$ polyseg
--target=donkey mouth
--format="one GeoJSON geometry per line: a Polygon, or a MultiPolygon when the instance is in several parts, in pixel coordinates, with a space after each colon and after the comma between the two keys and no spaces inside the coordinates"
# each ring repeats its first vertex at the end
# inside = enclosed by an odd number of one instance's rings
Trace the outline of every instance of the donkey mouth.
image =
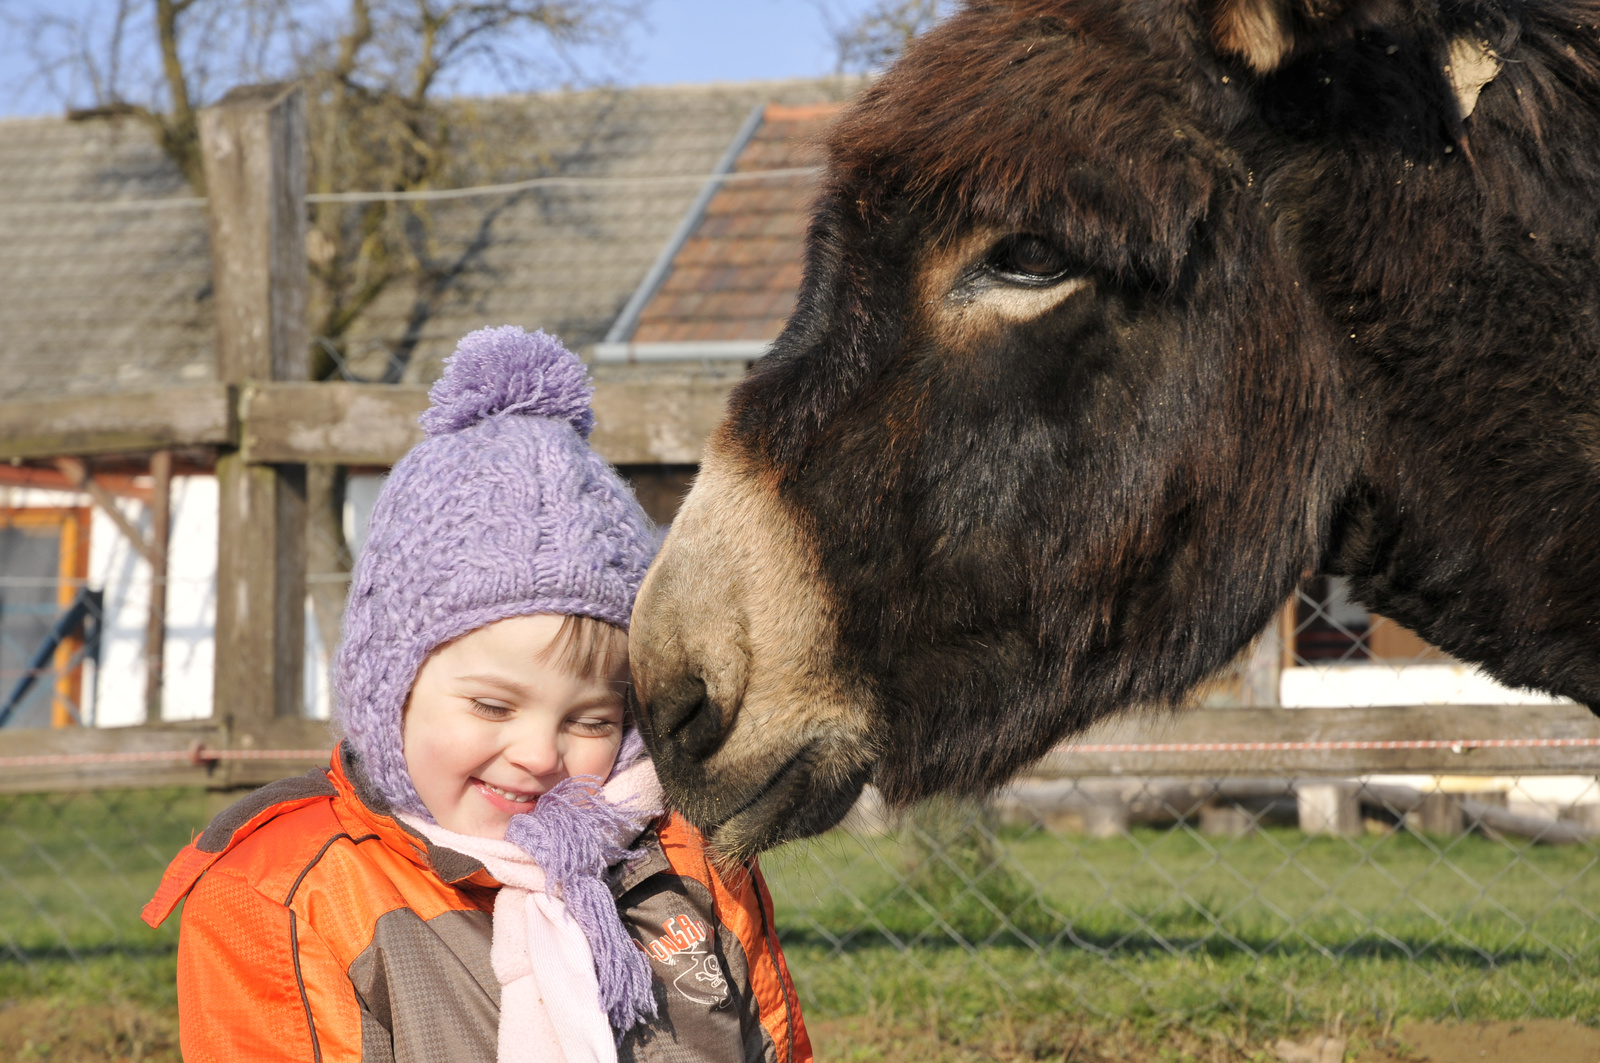
{"type": "Polygon", "coordinates": [[[846,777],[823,778],[817,770],[818,744],[814,742],[796,751],[729,813],[713,822],[700,823],[714,849],[731,860],[741,860],[789,841],[820,834],[838,823],[850,810],[870,776],[870,767],[846,777]]]}

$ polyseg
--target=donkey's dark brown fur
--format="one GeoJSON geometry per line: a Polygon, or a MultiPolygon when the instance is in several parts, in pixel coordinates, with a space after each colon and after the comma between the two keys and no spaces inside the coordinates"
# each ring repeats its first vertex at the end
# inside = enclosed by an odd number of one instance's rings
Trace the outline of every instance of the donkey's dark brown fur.
{"type": "Polygon", "coordinates": [[[916,44],[834,129],[798,309],[775,348],[739,389],[707,465],[635,614],[634,654],[647,731],[671,794],[728,849],[754,848],[829,825],[869,777],[894,800],[996,786],[1067,734],[1128,705],[1172,703],[1235,656],[1305,575],[1346,574],[1363,602],[1506,681],[1600,703],[1600,3],[1015,0],[973,4],[916,44]],[[813,650],[777,667],[773,598],[802,601],[813,650]],[[1474,102],[1451,78],[1470,55],[1499,69],[1474,102]],[[774,568],[735,549],[755,524],[784,557],[774,568]],[[694,615],[728,635],[695,641],[694,615]]]}

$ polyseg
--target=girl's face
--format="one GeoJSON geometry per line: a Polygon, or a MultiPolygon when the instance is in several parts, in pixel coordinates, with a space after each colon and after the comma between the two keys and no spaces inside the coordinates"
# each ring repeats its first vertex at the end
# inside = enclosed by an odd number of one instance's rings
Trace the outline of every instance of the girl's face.
{"type": "Polygon", "coordinates": [[[460,834],[501,839],[514,814],[531,811],[538,796],[573,775],[608,776],[622,737],[627,663],[624,654],[612,653],[601,676],[584,679],[560,661],[561,653],[547,653],[565,618],[553,614],[508,618],[478,629],[436,650],[418,671],[403,721],[403,755],[417,793],[440,826],[460,834]]]}

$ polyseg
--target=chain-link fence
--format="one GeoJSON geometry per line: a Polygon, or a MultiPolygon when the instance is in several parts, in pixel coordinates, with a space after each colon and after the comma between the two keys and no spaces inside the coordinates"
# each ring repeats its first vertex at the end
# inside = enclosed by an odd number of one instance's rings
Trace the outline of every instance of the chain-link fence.
{"type": "MultiPolygon", "coordinates": [[[[1423,784],[1272,779],[1030,779],[985,804],[936,802],[893,818],[864,801],[845,826],[817,840],[786,847],[766,859],[783,940],[805,1004],[819,1014],[858,1014],[866,1006],[913,1013],[928,1006],[974,1022],[997,1007],[1029,1012],[1069,1010],[1082,1017],[1293,1027],[1332,1020],[1571,1017],[1600,1015],[1600,779],[1568,798],[1550,780],[1452,777],[1423,784]]],[[[168,859],[205,824],[208,797],[198,789],[0,796],[0,999],[77,989],[165,1001],[175,966],[176,926],[151,931],[137,920],[168,859]]]]}
{"type": "MultiPolygon", "coordinates": [[[[866,798],[840,829],[765,857],[785,948],[808,1012],[820,1016],[886,1012],[977,1024],[996,1013],[1065,1013],[1096,1021],[1285,1029],[1358,1021],[1382,1028],[1400,1018],[1456,1019],[1595,1018],[1600,1001],[1600,777],[1585,775],[1396,774],[1304,775],[1262,759],[1249,777],[1072,775],[1028,776],[987,803],[938,802],[893,816],[866,798]]],[[[168,859],[202,827],[220,797],[189,789],[0,795],[0,1000],[55,993],[127,996],[171,1007],[177,924],[152,931],[137,920],[168,859]]],[[[1312,583],[1237,667],[1197,696],[1196,714],[1217,708],[1537,701],[1527,692],[1507,691],[1393,625],[1353,607],[1337,584],[1312,583]]],[[[54,649],[32,695],[50,704],[61,679],[54,649]]],[[[54,596],[34,610],[44,619],[62,615],[54,596]]],[[[92,643],[93,632],[80,629],[70,657],[92,643]]],[[[346,495],[372,494],[364,480],[346,495]]]]}
{"type": "Polygon", "coordinates": [[[1600,838],[1596,779],[1571,796],[1538,779],[1457,779],[1423,784],[1271,779],[1027,779],[989,804],[933,803],[892,821],[859,812],[850,828],[784,850],[768,861],[779,917],[804,998],[825,1011],[854,1012],[865,1002],[934,1002],[947,1014],[977,1019],[1000,1004],[1114,1021],[1130,1018],[1281,1027],[1349,1020],[1560,1017],[1600,1015],[1600,838]]]}
{"type": "Polygon", "coordinates": [[[139,911],[152,894],[168,861],[207,822],[207,794],[197,789],[150,790],[0,795],[0,1000],[60,993],[169,1002],[175,969],[176,924],[154,932],[139,921],[139,911]]]}

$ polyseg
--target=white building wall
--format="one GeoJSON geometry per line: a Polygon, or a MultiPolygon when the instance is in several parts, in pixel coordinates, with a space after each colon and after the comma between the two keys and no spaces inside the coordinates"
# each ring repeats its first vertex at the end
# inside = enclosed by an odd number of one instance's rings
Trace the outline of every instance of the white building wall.
{"type": "MultiPolygon", "coordinates": [[[[215,478],[210,476],[175,477],[172,482],[165,649],[163,660],[163,718],[169,720],[199,719],[211,716],[216,588],[218,499],[215,478]]],[[[152,569],[105,513],[96,507],[90,536],[89,585],[104,588],[106,609],[94,718],[97,726],[125,726],[143,722],[145,680],[144,642],[152,569]]],[[[148,507],[136,500],[118,499],[121,512],[143,532],[149,533],[148,507]]]]}
{"type": "Polygon", "coordinates": [[[1567,703],[1562,699],[1541,692],[1507,688],[1475,667],[1464,664],[1423,664],[1389,665],[1381,662],[1294,667],[1283,669],[1280,682],[1280,704],[1287,708],[1379,707],[1401,705],[1540,705],[1567,703]]]}
{"type": "Polygon", "coordinates": [[[312,719],[327,720],[331,717],[330,650],[321,636],[312,602],[308,594],[305,606],[305,621],[306,643],[304,655],[303,684],[303,702],[306,716],[312,719]]]}
{"type": "MultiPolygon", "coordinates": [[[[166,720],[204,719],[212,716],[217,574],[218,490],[214,476],[176,476],[172,483],[162,717],[166,720]]],[[[83,698],[87,720],[103,728],[143,723],[146,670],[143,656],[151,577],[150,566],[103,511],[94,506],[89,533],[88,585],[105,593],[100,664],[85,667],[83,698]]],[[[304,688],[307,716],[326,720],[330,706],[326,653],[307,598],[304,688]]],[[[31,489],[0,490],[0,507],[90,507],[89,497],[74,492],[31,489]]],[[[120,510],[140,531],[149,532],[148,507],[135,499],[116,499],[120,510]]],[[[364,533],[364,512],[358,519],[364,533]]]]}

